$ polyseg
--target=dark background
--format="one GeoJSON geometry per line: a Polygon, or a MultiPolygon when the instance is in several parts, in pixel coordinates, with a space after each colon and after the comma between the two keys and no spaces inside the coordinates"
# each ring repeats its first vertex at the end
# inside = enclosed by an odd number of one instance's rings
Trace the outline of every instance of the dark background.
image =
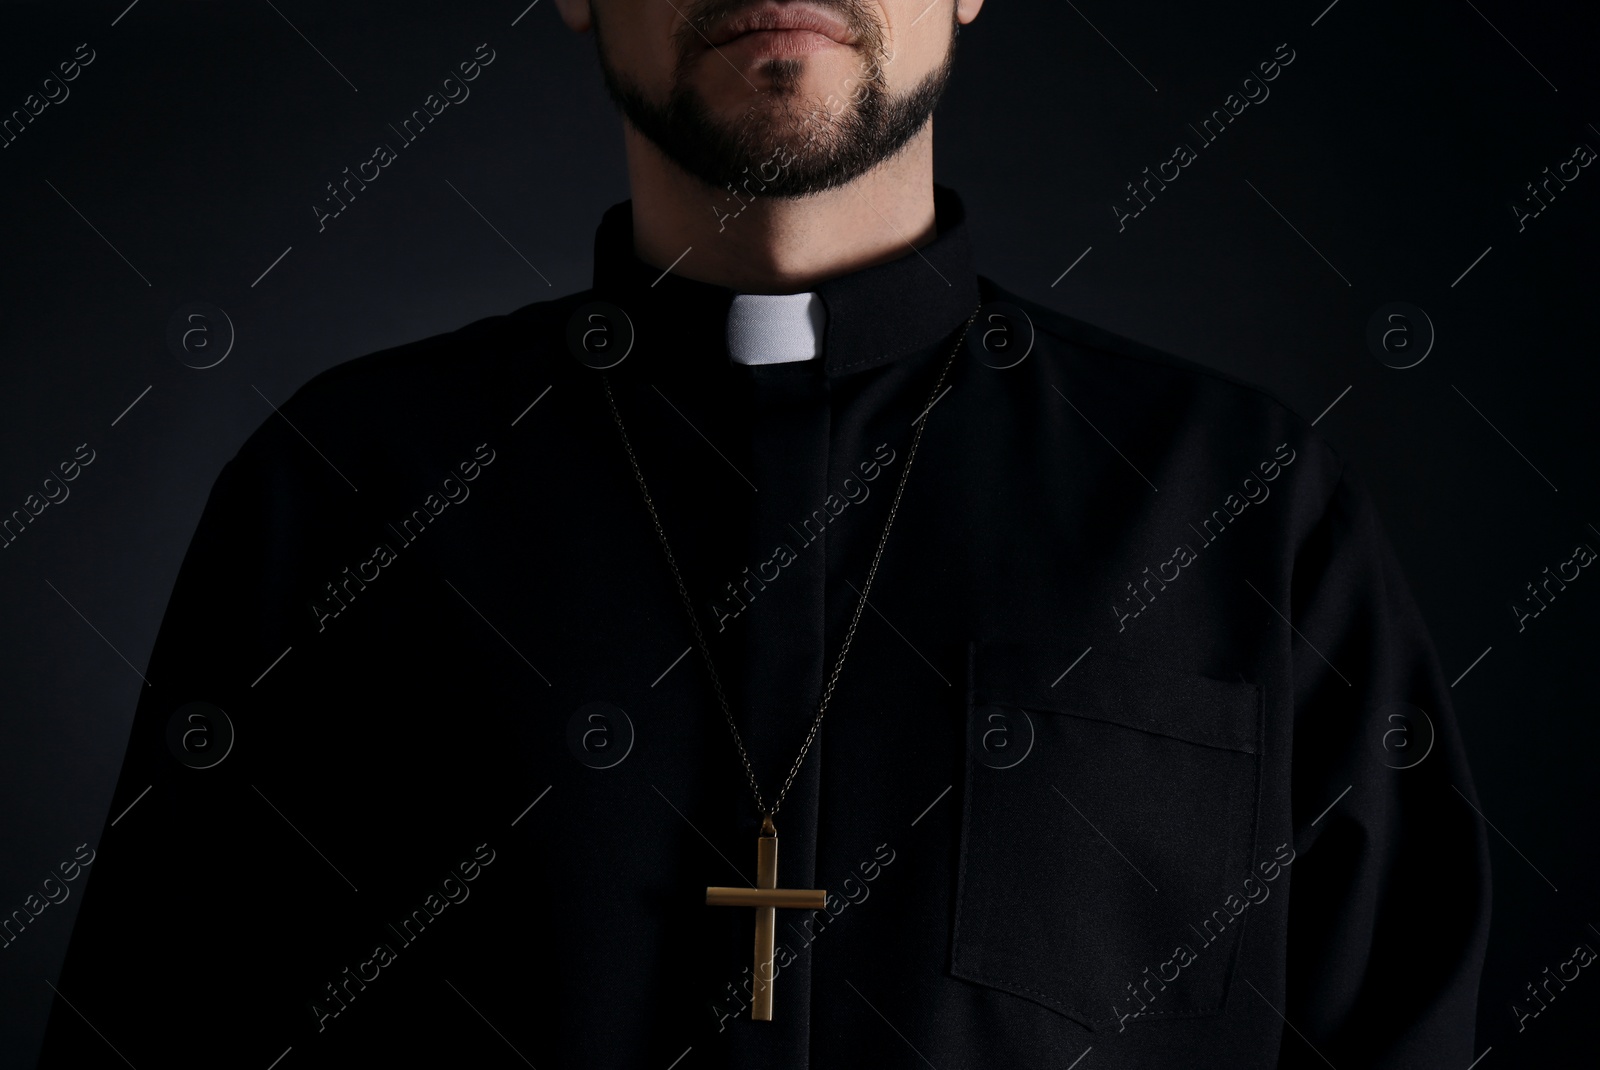
{"type": "MultiPolygon", "coordinates": [[[[1593,9],[1484,0],[1181,3],[991,3],[961,37],[957,75],[936,119],[939,179],[965,195],[984,273],[1028,297],[1263,385],[1310,419],[1327,438],[1365,474],[1436,639],[1492,830],[1495,917],[1478,1023],[1483,1070],[1593,1052],[1600,981],[1586,972],[1520,1033],[1509,1003],[1582,941],[1599,947],[1594,649],[1600,636],[1600,578],[1591,567],[1520,633],[1509,603],[1583,541],[1598,548],[1595,306],[1600,167],[1589,167],[1520,231],[1510,205],[1583,142],[1600,149],[1593,9]],[[1296,57],[1222,136],[1120,234],[1111,205],[1285,41],[1296,57]],[[1380,364],[1365,342],[1369,316],[1395,300],[1422,307],[1438,334],[1426,361],[1403,371],[1380,364]]],[[[348,4],[115,1],[0,6],[0,114],[11,112],[86,41],[96,58],[0,157],[0,514],[9,514],[84,442],[96,459],[0,558],[0,914],[7,914],[103,826],[146,661],[177,569],[214,477],[252,429],[311,375],[343,360],[588,285],[593,227],[605,206],[627,197],[619,125],[601,91],[589,41],[560,25],[553,2],[348,4]],[[483,41],[496,55],[471,88],[320,234],[312,207],[483,41]],[[238,336],[225,362],[203,371],[184,366],[165,342],[169,318],[189,301],[223,308],[238,336]]],[[[31,1066],[82,887],[0,952],[0,1062],[31,1066]]],[[[182,1024],[183,992],[172,992],[173,1028],[182,1024]]]]}

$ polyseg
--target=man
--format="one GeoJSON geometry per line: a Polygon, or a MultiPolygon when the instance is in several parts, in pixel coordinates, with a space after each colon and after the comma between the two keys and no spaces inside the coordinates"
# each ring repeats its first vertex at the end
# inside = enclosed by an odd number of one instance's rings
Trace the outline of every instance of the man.
{"type": "Polygon", "coordinates": [[[955,1066],[1460,1068],[1469,1062],[1489,899],[1486,847],[1446,686],[1369,499],[1345,464],[1296,416],[1262,393],[1010,295],[975,274],[961,200],[932,181],[932,110],[979,0],[557,1],[569,27],[594,31],[606,84],[623,111],[632,196],[599,224],[593,289],[343,365],[309,383],[250,439],[220,475],[172,597],[50,1026],[45,1066],[132,1065],[955,1066]]]}

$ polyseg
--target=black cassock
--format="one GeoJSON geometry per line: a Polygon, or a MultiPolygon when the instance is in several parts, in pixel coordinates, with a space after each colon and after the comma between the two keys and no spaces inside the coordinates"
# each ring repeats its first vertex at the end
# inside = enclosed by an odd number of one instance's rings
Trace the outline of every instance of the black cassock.
{"type": "MultiPolygon", "coordinates": [[[[308,383],[252,436],[219,477],[174,589],[63,975],[43,1066],[148,1066],[280,1066],[1069,1067],[1466,1067],[1489,909],[1486,845],[1446,683],[1362,484],[1300,418],[1262,392],[1011,295],[975,274],[959,199],[936,187],[940,235],[914,253],[818,285],[827,315],[821,360],[754,367],[729,363],[724,328],[732,291],[667,273],[633,255],[630,204],[613,207],[597,230],[595,288],[339,366],[308,383]],[[799,748],[866,575],[919,416],[927,430],[834,703],[778,817],[780,887],[826,889],[823,911],[779,910],[774,1021],[750,1021],[753,910],[705,905],[705,887],[753,881],[758,814],[602,391],[607,374],[766,794],[773,795],[799,748]],[[625,310],[637,335],[625,360],[604,373],[574,360],[567,340],[575,309],[599,299],[625,310]],[[923,415],[939,369],[975,308],[1001,300],[1026,311],[1033,343],[1019,317],[977,319],[943,396],[923,415]]],[[[579,323],[622,344],[616,318],[579,323]]]]}

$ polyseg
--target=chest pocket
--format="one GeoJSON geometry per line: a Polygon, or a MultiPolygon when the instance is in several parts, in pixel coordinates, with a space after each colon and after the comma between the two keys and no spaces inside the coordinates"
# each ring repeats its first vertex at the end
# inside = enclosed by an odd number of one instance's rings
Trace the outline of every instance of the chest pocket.
{"type": "Polygon", "coordinates": [[[1255,854],[1264,703],[1259,686],[1178,672],[1092,653],[1062,678],[1060,650],[1020,644],[972,643],[969,648],[964,808],[951,966],[953,975],[1037,1002],[1092,1028],[1138,1017],[1201,1017],[1222,1013],[1247,910],[1239,894],[1255,854]]]}

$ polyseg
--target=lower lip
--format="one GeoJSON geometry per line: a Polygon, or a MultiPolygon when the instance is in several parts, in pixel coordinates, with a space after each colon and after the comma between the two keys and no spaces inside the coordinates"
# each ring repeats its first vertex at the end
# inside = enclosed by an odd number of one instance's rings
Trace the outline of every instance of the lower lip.
{"type": "Polygon", "coordinates": [[[801,29],[779,29],[747,32],[722,45],[722,49],[733,49],[755,58],[762,58],[811,54],[835,47],[843,47],[840,43],[825,35],[814,31],[801,29]]]}

